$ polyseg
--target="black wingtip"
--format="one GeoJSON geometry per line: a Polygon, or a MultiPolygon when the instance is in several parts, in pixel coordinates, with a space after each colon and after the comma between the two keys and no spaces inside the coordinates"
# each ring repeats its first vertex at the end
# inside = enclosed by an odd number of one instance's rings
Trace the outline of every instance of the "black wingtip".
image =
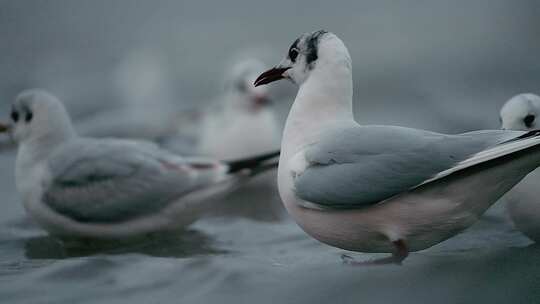
{"type": "Polygon", "coordinates": [[[540,135],[540,130],[536,129],[534,130],[532,130],[516,138],[521,139],[523,139],[531,137],[534,137],[540,135]]]}
{"type": "Polygon", "coordinates": [[[533,129],[535,130],[531,130],[519,136],[512,139],[508,140],[502,143],[504,144],[521,140],[538,136],[540,136],[540,129],[533,129]]]}
{"type": "MultiPolygon", "coordinates": [[[[265,161],[276,158],[280,155],[280,150],[267,153],[258,155],[252,157],[235,160],[230,161],[226,161],[228,168],[228,173],[235,173],[242,170],[247,169],[253,169],[262,168],[266,166],[265,161]]],[[[270,164],[271,166],[268,168],[277,167],[277,162],[270,164]]]]}

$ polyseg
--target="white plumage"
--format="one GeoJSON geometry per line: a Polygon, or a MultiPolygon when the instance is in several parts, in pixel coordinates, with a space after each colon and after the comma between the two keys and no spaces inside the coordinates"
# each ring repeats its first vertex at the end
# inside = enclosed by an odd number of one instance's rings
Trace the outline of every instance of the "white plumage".
{"type": "Polygon", "coordinates": [[[184,114],[187,119],[182,119],[177,122],[179,136],[172,136],[164,141],[164,146],[175,151],[184,151],[212,157],[219,159],[232,159],[245,157],[278,149],[281,129],[278,124],[272,104],[270,93],[266,87],[254,87],[253,82],[258,74],[265,66],[261,61],[254,59],[245,59],[234,64],[226,76],[224,93],[218,97],[212,105],[203,111],[184,114]],[[186,147],[186,141],[191,143],[192,147],[186,147]]]}

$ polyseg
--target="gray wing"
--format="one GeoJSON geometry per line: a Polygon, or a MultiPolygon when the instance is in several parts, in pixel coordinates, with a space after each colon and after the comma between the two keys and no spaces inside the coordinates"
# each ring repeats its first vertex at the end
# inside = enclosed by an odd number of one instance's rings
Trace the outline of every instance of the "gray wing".
{"type": "Polygon", "coordinates": [[[49,161],[52,179],[43,196],[43,202],[56,211],[75,220],[85,222],[115,222],[128,220],[159,211],[168,206],[175,198],[212,182],[216,172],[217,163],[199,161],[195,169],[192,163],[163,151],[151,144],[141,142],[110,140],[80,140],[57,151],[49,161]]]}
{"type": "Polygon", "coordinates": [[[399,127],[381,126],[357,126],[329,132],[322,140],[312,145],[303,152],[308,167],[294,178],[296,195],[304,200],[327,207],[346,208],[355,208],[377,203],[420,184],[479,152],[524,134],[524,132],[502,131],[485,131],[473,132],[456,135],[447,135],[420,130],[399,127]]]}

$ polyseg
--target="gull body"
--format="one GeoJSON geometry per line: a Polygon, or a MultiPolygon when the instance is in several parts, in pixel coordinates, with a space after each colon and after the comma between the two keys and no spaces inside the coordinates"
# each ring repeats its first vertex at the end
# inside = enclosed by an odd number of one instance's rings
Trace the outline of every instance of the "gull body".
{"type": "Polygon", "coordinates": [[[361,126],[354,120],[352,112],[352,63],[347,49],[341,40],[332,33],[319,31],[302,35],[292,44],[286,58],[276,67],[260,75],[255,84],[261,85],[283,78],[288,78],[300,86],[295,100],[287,119],[282,141],[278,175],[279,192],[286,208],[299,225],[310,235],[327,244],[349,250],[364,252],[393,252],[393,257],[380,262],[400,262],[412,251],[426,249],[459,233],[476,221],[489,206],[540,164],[540,139],[533,133],[508,131],[480,131],[454,135],[448,135],[408,128],[388,126],[361,126]]]}
{"type": "MultiPolygon", "coordinates": [[[[521,231],[533,241],[540,242],[540,170],[535,170],[509,192],[505,196],[508,212],[516,228],[521,231]]],[[[507,101],[500,111],[501,125],[502,129],[517,130],[534,130],[539,128],[538,119],[540,115],[540,96],[533,94],[528,93],[517,95],[507,101]]]]}
{"type": "MultiPolygon", "coordinates": [[[[202,116],[200,142],[198,153],[219,159],[235,159],[279,149],[282,128],[278,123],[273,102],[269,88],[265,86],[255,87],[253,83],[259,72],[268,67],[263,62],[252,57],[234,62],[225,77],[225,89],[209,110],[202,116]]],[[[216,209],[216,215],[240,216],[258,220],[275,220],[281,218],[285,212],[279,200],[276,182],[276,175],[275,171],[257,177],[237,191],[231,194],[227,199],[231,200],[230,204],[222,204],[220,209],[216,209]]]]}
{"type": "Polygon", "coordinates": [[[160,54],[156,50],[142,48],[135,50],[123,58],[115,69],[111,81],[116,93],[115,104],[75,122],[75,128],[82,136],[101,137],[113,137],[133,139],[141,139],[155,141],[174,132],[176,115],[178,108],[173,101],[171,90],[170,76],[160,54]]]}
{"type": "Polygon", "coordinates": [[[175,126],[174,122],[177,118],[174,107],[163,105],[160,107],[127,106],[103,111],[90,116],[76,123],[75,127],[79,134],[86,136],[103,138],[112,137],[128,139],[156,141],[175,132],[175,126]]]}
{"type": "Polygon", "coordinates": [[[28,213],[51,234],[61,237],[118,238],[138,236],[154,232],[173,230],[187,226],[196,220],[215,205],[214,199],[255,174],[271,167],[262,165],[271,155],[226,163],[211,159],[193,158],[184,158],[161,149],[149,142],[114,139],[96,139],[81,137],[74,130],[67,112],[60,101],[45,91],[29,90],[20,94],[13,104],[9,132],[19,145],[16,162],[16,185],[24,206],[28,213]]]}

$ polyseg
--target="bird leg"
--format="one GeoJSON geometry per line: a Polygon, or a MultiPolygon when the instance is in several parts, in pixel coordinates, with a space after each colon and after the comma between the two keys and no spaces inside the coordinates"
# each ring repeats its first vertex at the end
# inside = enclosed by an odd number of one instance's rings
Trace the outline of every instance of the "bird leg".
{"type": "Polygon", "coordinates": [[[401,265],[403,260],[408,256],[409,252],[408,248],[404,240],[400,239],[391,242],[394,246],[394,250],[393,255],[389,257],[372,260],[364,261],[357,261],[352,257],[348,255],[344,254],[343,253],[341,257],[344,264],[356,266],[362,266],[381,265],[394,264],[401,265]]]}

